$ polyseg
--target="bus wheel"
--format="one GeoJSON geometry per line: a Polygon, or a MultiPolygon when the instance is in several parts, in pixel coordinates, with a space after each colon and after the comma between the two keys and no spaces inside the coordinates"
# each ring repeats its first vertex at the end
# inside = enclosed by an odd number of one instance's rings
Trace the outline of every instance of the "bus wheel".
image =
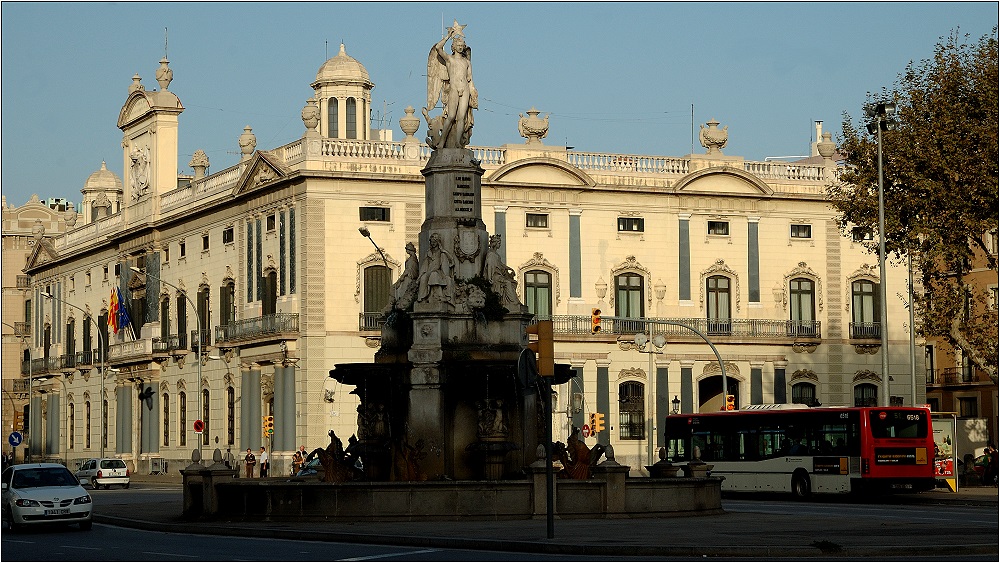
{"type": "Polygon", "coordinates": [[[799,500],[806,500],[811,494],[811,490],[809,478],[805,472],[800,471],[793,474],[791,483],[792,493],[795,498],[799,500]]]}

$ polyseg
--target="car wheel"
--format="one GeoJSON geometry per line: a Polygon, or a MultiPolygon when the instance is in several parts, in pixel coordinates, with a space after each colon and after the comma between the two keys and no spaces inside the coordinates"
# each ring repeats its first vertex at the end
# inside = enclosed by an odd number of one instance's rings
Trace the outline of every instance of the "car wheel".
{"type": "Polygon", "coordinates": [[[806,500],[811,494],[811,488],[808,475],[803,472],[798,472],[793,475],[791,484],[792,488],[792,493],[795,498],[799,500],[806,500]]]}
{"type": "Polygon", "coordinates": [[[123,486],[124,489],[128,489],[129,487],[129,483],[125,483],[123,486]]]}
{"type": "Polygon", "coordinates": [[[92,520],[88,520],[86,521],[80,522],[79,526],[82,531],[89,531],[93,528],[93,524],[92,520]]]}

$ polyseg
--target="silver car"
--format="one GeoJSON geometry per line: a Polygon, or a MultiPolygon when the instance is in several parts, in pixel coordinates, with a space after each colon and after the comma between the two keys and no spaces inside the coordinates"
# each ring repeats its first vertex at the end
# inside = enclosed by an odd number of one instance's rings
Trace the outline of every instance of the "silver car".
{"type": "Polygon", "coordinates": [[[95,489],[99,489],[103,486],[106,490],[112,485],[120,485],[124,488],[129,488],[130,480],[130,472],[123,460],[116,458],[87,459],[74,474],[82,485],[90,485],[95,489]]]}
{"type": "Polygon", "coordinates": [[[48,523],[77,523],[82,530],[90,530],[92,526],[93,506],[91,497],[67,468],[57,463],[31,463],[10,466],[0,474],[0,489],[2,489],[2,519],[8,523],[12,531],[28,525],[48,523]]]}

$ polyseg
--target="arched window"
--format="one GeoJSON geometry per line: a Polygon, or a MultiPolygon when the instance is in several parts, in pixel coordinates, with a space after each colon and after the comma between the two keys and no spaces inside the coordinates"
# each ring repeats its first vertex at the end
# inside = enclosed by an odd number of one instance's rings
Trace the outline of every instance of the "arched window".
{"type": "Polygon", "coordinates": [[[873,339],[881,337],[880,320],[876,317],[879,301],[877,290],[878,286],[873,280],[861,279],[852,282],[852,307],[851,338],[862,338],[873,339]]]}
{"type": "Polygon", "coordinates": [[[347,98],[346,105],[346,139],[357,139],[357,103],[355,98],[347,98]]]}
{"type": "Polygon", "coordinates": [[[812,280],[805,278],[795,278],[790,281],[789,293],[790,297],[790,323],[789,328],[792,332],[791,336],[812,336],[816,335],[815,320],[815,285],[812,280]]]}
{"type": "Polygon", "coordinates": [[[200,320],[200,326],[201,334],[198,336],[200,340],[202,348],[211,345],[211,340],[209,336],[211,330],[210,303],[210,288],[206,286],[202,286],[198,293],[197,305],[198,309],[197,313],[200,320]]]}
{"type": "Polygon", "coordinates": [[[89,400],[85,402],[85,448],[90,450],[91,446],[91,434],[92,430],[91,417],[91,403],[89,400]]]}
{"type": "Polygon", "coordinates": [[[730,291],[731,281],[727,276],[716,275],[706,279],[708,335],[727,335],[731,333],[731,298],[730,291]]]}
{"type": "Polygon", "coordinates": [[[202,418],[204,425],[202,436],[202,445],[209,445],[210,423],[210,394],[208,389],[202,389],[202,418]]]}
{"type": "Polygon", "coordinates": [[[165,296],[160,301],[160,337],[162,341],[169,343],[171,334],[170,331],[169,298],[165,296]]]}
{"type": "Polygon", "coordinates": [[[233,387],[229,386],[227,390],[227,445],[233,445],[235,442],[235,392],[233,387]]]}
{"type": "Polygon", "coordinates": [[[364,268],[364,314],[363,329],[368,330],[378,330],[380,326],[382,311],[389,304],[391,290],[390,271],[387,267],[380,265],[375,265],[364,268]]]}
{"type": "Polygon", "coordinates": [[[267,274],[264,276],[264,280],[262,307],[262,315],[274,315],[276,312],[277,290],[277,272],[274,270],[268,270],[267,274]]]}
{"type": "Polygon", "coordinates": [[[792,403],[805,404],[810,406],[814,404],[816,399],[816,386],[811,383],[801,382],[793,385],[792,388],[792,403]]]}
{"type": "Polygon", "coordinates": [[[163,393],[162,398],[163,412],[162,417],[163,439],[163,446],[169,446],[170,415],[169,400],[169,393],[163,393]]]}
{"type": "Polygon", "coordinates": [[[524,278],[524,288],[525,302],[530,312],[535,315],[538,319],[543,320],[550,318],[552,314],[552,298],[551,275],[547,272],[540,270],[533,270],[525,273],[524,278]]]}
{"type": "Polygon", "coordinates": [[[187,313],[186,312],[187,302],[185,297],[182,293],[176,296],[177,323],[178,337],[179,340],[178,345],[180,349],[188,350],[188,340],[186,318],[187,313]]]}
{"type": "Polygon", "coordinates": [[[179,430],[178,434],[179,438],[179,446],[186,446],[187,423],[186,400],[186,393],[182,391],[178,393],[178,404],[179,430]]]}
{"type": "Polygon", "coordinates": [[[66,359],[65,365],[72,368],[75,364],[75,319],[72,318],[68,320],[66,327],[65,355],[66,359]]]}
{"type": "Polygon", "coordinates": [[[644,286],[644,281],[642,276],[635,273],[627,272],[615,276],[616,294],[616,299],[615,304],[616,312],[616,316],[631,318],[644,318],[644,302],[643,298],[644,286]]]}
{"type": "Polygon", "coordinates": [[[878,388],[876,385],[869,383],[862,383],[854,386],[854,406],[858,407],[871,406],[878,406],[878,388]]]}
{"type": "Polygon", "coordinates": [[[328,137],[333,138],[339,138],[339,106],[337,98],[330,98],[328,101],[328,128],[327,126],[328,137]]]}
{"type": "Polygon", "coordinates": [[[637,381],[627,381],[619,384],[619,414],[620,418],[619,429],[621,440],[645,440],[646,419],[645,414],[645,385],[637,381]]]}
{"type": "Polygon", "coordinates": [[[75,403],[68,403],[68,449],[72,450],[75,446],[75,403]]]}

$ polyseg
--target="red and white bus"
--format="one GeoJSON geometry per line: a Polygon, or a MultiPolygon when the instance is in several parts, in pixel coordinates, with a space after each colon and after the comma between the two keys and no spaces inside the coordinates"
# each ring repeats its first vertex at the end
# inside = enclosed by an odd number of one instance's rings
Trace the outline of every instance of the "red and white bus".
{"type": "Polygon", "coordinates": [[[721,490],[737,492],[789,492],[802,499],[813,493],[846,493],[866,491],[893,492],[917,492],[935,487],[933,432],[929,410],[921,407],[825,407],[809,408],[798,405],[752,405],[739,411],[670,415],[666,419],[667,460],[673,463],[688,462],[695,458],[696,447],[702,461],[713,466],[711,475],[725,477],[721,490]]]}

